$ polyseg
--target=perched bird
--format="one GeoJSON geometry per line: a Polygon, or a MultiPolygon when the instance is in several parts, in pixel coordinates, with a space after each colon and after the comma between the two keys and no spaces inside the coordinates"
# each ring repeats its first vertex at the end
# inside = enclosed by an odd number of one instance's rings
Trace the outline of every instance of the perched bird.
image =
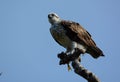
{"type": "MultiPolygon", "coordinates": [[[[63,20],[55,13],[52,13],[48,14],[48,19],[51,25],[50,30],[50,32],[55,41],[59,44],[65,48],[66,48],[66,53],[67,55],[75,53],[74,52],[76,47],[77,48],[84,54],[85,53],[86,53],[90,54],[93,58],[97,58],[101,56],[105,56],[104,55],[101,49],[97,47],[96,43],[95,43],[91,37],[90,33],[82,27],[79,23],[71,21],[63,20]]],[[[68,65],[68,71],[70,68],[69,63],[68,65]]]]}

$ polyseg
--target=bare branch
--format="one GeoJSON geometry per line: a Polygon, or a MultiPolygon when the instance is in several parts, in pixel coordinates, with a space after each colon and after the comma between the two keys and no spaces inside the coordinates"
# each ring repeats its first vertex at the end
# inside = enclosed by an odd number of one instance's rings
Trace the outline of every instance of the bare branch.
{"type": "Polygon", "coordinates": [[[81,65],[77,59],[74,61],[72,61],[72,65],[74,69],[74,72],[79,75],[86,79],[88,82],[100,82],[98,78],[91,72],[86,69],[81,65]]]}
{"type": "Polygon", "coordinates": [[[78,49],[75,49],[75,50],[74,54],[66,55],[67,54],[63,52],[59,54],[58,53],[58,58],[60,58],[60,64],[59,62],[60,65],[64,64],[68,64],[71,60],[72,62],[72,66],[74,70],[75,73],[81,76],[87,80],[89,82],[100,82],[98,78],[91,72],[84,68],[80,63],[81,61],[80,62],[80,57],[79,57],[81,53],[81,51],[80,53],[78,49]]]}

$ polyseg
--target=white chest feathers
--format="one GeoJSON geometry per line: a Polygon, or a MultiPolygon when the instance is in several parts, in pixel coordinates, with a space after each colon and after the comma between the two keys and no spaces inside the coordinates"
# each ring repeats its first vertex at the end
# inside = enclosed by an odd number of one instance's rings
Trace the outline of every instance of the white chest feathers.
{"type": "Polygon", "coordinates": [[[55,26],[51,26],[50,30],[51,34],[55,40],[56,41],[62,46],[66,48],[70,47],[71,41],[66,35],[65,32],[66,32],[63,27],[59,25],[60,26],[56,25],[53,25],[55,26]]]}

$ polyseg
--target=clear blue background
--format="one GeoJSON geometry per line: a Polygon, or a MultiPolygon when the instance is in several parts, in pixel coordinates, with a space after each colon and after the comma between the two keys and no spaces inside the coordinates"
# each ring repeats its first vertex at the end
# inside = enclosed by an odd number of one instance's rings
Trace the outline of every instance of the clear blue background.
{"type": "Polygon", "coordinates": [[[48,13],[52,12],[56,12],[61,18],[78,22],[86,29],[90,32],[93,38],[97,44],[103,51],[106,57],[102,57],[98,59],[94,59],[89,55],[85,54],[82,58],[82,62],[81,63],[84,67],[88,69],[97,75],[101,81],[102,82],[119,82],[120,80],[120,53],[119,55],[120,47],[120,1],[118,0],[0,0],[0,72],[2,72],[2,75],[0,77],[0,82],[86,82],[86,80],[76,74],[75,74],[73,70],[69,72],[67,70],[67,66],[65,65],[60,66],[59,64],[59,60],[57,57],[57,53],[61,52],[66,50],[60,46],[55,42],[51,36],[49,31],[50,25],[47,18],[48,13]]]}

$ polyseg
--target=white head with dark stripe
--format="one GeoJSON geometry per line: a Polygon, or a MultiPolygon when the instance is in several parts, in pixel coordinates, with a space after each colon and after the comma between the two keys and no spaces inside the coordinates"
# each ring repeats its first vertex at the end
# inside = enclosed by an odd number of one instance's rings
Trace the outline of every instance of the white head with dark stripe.
{"type": "Polygon", "coordinates": [[[59,16],[55,13],[50,13],[49,15],[48,13],[48,18],[49,22],[53,25],[54,24],[58,24],[61,20],[59,16]]]}

